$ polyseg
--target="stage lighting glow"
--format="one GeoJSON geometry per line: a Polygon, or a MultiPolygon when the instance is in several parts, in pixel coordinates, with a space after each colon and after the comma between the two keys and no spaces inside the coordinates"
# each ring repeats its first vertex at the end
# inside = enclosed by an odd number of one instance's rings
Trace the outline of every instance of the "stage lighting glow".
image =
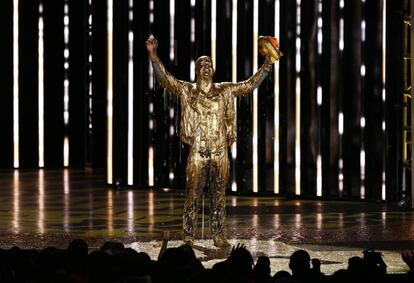
{"type": "Polygon", "coordinates": [[[342,51],[344,50],[344,19],[342,18],[340,18],[339,25],[339,50],[342,51]]]}
{"type": "MultiPolygon", "coordinates": [[[[280,174],[279,161],[279,157],[280,141],[279,134],[280,130],[279,125],[279,115],[280,107],[279,102],[280,96],[279,65],[279,61],[274,62],[274,188],[273,190],[275,194],[279,194],[279,180],[280,174]]],[[[280,38],[280,0],[275,0],[275,20],[274,18],[275,24],[274,28],[275,34],[275,38],[280,38]]]]}
{"type": "Polygon", "coordinates": [[[148,177],[149,177],[148,181],[148,185],[150,186],[154,186],[154,166],[153,161],[154,155],[153,148],[151,145],[149,148],[149,152],[148,163],[149,161],[148,168],[148,177]]]}
{"type": "MultiPolygon", "coordinates": [[[[152,142],[153,144],[152,138],[154,126],[153,115],[154,109],[154,105],[152,101],[151,102],[152,96],[152,92],[150,92],[149,100],[149,133],[148,146],[149,144],[148,151],[148,186],[154,186],[154,178],[153,149],[152,142]]],[[[154,71],[150,59],[148,59],[148,65],[149,89],[152,90],[154,89],[154,71]]],[[[149,0],[149,28],[151,32],[154,19],[154,0],[149,0]]]]}
{"type": "Polygon", "coordinates": [[[322,195],[322,159],[320,153],[317,157],[317,191],[317,196],[321,197],[322,195]]]}
{"type": "MultiPolygon", "coordinates": [[[[382,7],[382,99],[383,103],[382,112],[383,123],[382,121],[383,139],[385,145],[386,138],[386,109],[386,36],[387,20],[386,22],[387,12],[386,14],[387,1],[383,0],[382,7]]],[[[383,171],[382,176],[382,180],[381,199],[386,201],[386,172],[385,174],[386,166],[386,159],[384,154],[382,168],[383,171]]],[[[383,149],[386,149],[386,144],[383,149]]]]}
{"type": "Polygon", "coordinates": [[[317,29],[317,40],[318,46],[317,50],[319,55],[322,54],[322,46],[323,36],[322,29],[323,25],[322,12],[322,2],[323,1],[319,0],[318,5],[318,10],[317,29]]]}
{"type": "Polygon", "coordinates": [[[44,32],[43,13],[43,6],[40,2],[39,7],[38,32],[38,165],[40,168],[44,167],[44,40],[43,36],[44,32]]]}
{"type": "MultiPolygon", "coordinates": [[[[253,163],[253,192],[258,192],[258,91],[256,88],[253,92],[253,136],[252,143],[253,157],[252,155],[253,163]]],[[[258,40],[259,14],[259,5],[258,0],[254,0],[253,5],[253,74],[257,72],[258,66],[258,40]]]]}
{"type": "Polygon", "coordinates": [[[216,15],[217,11],[216,10],[217,0],[211,0],[211,56],[214,69],[216,66],[216,15]]]}
{"type": "Polygon", "coordinates": [[[362,42],[365,42],[366,38],[366,22],[367,21],[363,20],[361,22],[361,38],[362,42]]]}
{"type": "Polygon", "coordinates": [[[365,199],[365,184],[364,186],[365,180],[365,164],[366,166],[365,151],[363,147],[360,152],[360,170],[361,182],[360,193],[360,197],[361,199],[365,199]]]}
{"type": "Polygon", "coordinates": [[[134,50],[133,46],[134,42],[134,35],[132,27],[133,25],[133,0],[129,0],[129,21],[128,44],[129,55],[128,62],[128,150],[127,181],[128,185],[133,185],[133,181],[134,175],[133,173],[134,169],[134,152],[133,148],[134,138],[134,79],[134,50]]]}
{"type": "Polygon", "coordinates": [[[364,64],[362,64],[360,68],[360,72],[362,77],[365,77],[366,73],[366,68],[364,64]]]}
{"type": "Polygon", "coordinates": [[[342,112],[340,112],[338,116],[338,129],[339,135],[343,135],[344,129],[344,116],[342,112]]]}
{"type": "Polygon", "coordinates": [[[195,80],[195,62],[193,58],[190,62],[190,80],[194,82],[195,80]]]}
{"type": "Polygon", "coordinates": [[[301,56],[300,52],[301,46],[301,16],[301,0],[297,0],[296,3],[297,4],[296,11],[296,44],[295,68],[296,72],[295,89],[295,195],[301,195],[301,189],[300,185],[301,181],[301,158],[300,137],[301,117],[300,113],[301,109],[301,81],[300,77],[301,67],[301,56]]]}
{"type": "Polygon", "coordinates": [[[64,86],[63,101],[64,105],[63,106],[64,129],[63,152],[63,166],[68,168],[69,164],[69,137],[68,133],[69,121],[69,75],[68,71],[69,67],[69,9],[68,0],[66,0],[64,4],[64,64],[64,86]]]}
{"type": "Polygon", "coordinates": [[[360,122],[361,129],[362,128],[364,128],[366,124],[366,122],[365,117],[361,117],[360,122]]]}
{"type": "Polygon", "coordinates": [[[237,186],[236,181],[233,181],[232,183],[231,190],[234,192],[238,191],[237,190],[237,186]]]}
{"type": "Polygon", "coordinates": [[[175,0],[170,0],[169,3],[170,21],[170,46],[169,57],[171,62],[173,62],[175,58],[175,35],[174,31],[175,25],[175,0]]]}
{"type": "Polygon", "coordinates": [[[19,44],[18,40],[19,36],[19,0],[13,0],[13,148],[14,146],[13,155],[13,163],[14,168],[19,168],[19,44]]]}
{"type": "MultiPolygon", "coordinates": [[[[232,0],[232,82],[235,83],[237,82],[237,21],[238,9],[237,11],[238,0],[232,0]]],[[[231,148],[232,164],[233,171],[232,178],[232,191],[237,191],[236,173],[236,169],[237,147],[237,141],[232,144],[231,148]]],[[[237,99],[235,96],[234,101],[234,106],[235,118],[237,122],[237,99]]]]}
{"type": "Polygon", "coordinates": [[[113,0],[107,0],[107,43],[108,47],[107,52],[107,66],[108,70],[107,79],[107,183],[112,185],[113,181],[113,176],[112,172],[113,168],[112,160],[113,148],[113,93],[113,76],[112,72],[113,62],[113,48],[112,44],[113,40],[113,0]]]}
{"type": "Polygon", "coordinates": [[[323,87],[319,86],[317,88],[317,105],[320,106],[322,105],[322,88],[323,87]]]}

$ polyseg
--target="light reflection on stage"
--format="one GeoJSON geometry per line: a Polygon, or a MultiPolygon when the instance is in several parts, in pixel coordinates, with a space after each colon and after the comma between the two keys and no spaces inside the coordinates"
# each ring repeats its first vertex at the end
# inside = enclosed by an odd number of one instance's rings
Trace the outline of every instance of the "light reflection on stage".
{"type": "MultiPolygon", "coordinates": [[[[138,242],[145,246],[148,241],[156,240],[156,247],[166,231],[170,232],[172,242],[181,243],[182,210],[184,203],[184,190],[159,190],[149,191],[138,188],[127,188],[115,189],[106,185],[104,175],[71,170],[42,170],[33,171],[14,170],[0,173],[0,199],[2,203],[0,207],[0,248],[7,248],[16,245],[29,248],[37,248],[52,245],[59,247],[66,247],[70,240],[76,238],[83,238],[95,249],[108,240],[119,241],[127,244],[138,242]]],[[[374,248],[387,251],[395,256],[392,261],[396,268],[402,268],[401,260],[397,258],[398,250],[412,247],[414,243],[414,212],[383,203],[374,203],[355,201],[331,201],[287,199],[271,197],[228,195],[227,200],[227,215],[226,222],[228,238],[232,243],[243,242],[257,255],[269,254],[283,261],[283,254],[296,248],[315,249],[322,257],[328,257],[334,250],[337,256],[347,250],[352,250],[354,254],[368,248],[374,248]]],[[[205,239],[211,238],[208,226],[209,214],[208,199],[205,203],[205,239]]],[[[206,245],[205,249],[214,249],[208,240],[201,240],[201,234],[196,239],[196,245],[206,245]]],[[[208,255],[218,255],[215,251],[208,255]]],[[[201,220],[198,232],[201,232],[201,220]]]]}

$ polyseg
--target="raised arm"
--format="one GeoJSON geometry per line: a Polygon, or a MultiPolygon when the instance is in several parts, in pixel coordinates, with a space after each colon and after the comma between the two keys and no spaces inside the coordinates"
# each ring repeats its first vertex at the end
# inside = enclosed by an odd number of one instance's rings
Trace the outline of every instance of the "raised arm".
{"type": "Polygon", "coordinates": [[[146,46],[149,56],[150,60],[151,60],[155,75],[157,79],[161,84],[165,88],[172,93],[178,96],[180,96],[182,92],[187,87],[191,85],[190,83],[183,81],[177,79],[167,71],[166,71],[164,66],[161,61],[157,55],[157,51],[158,43],[157,39],[153,36],[151,34],[146,42],[146,46]]]}
{"type": "Polygon", "coordinates": [[[265,61],[261,67],[254,75],[247,79],[247,80],[236,83],[224,83],[225,87],[228,87],[233,96],[241,96],[249,94],[260,85],[271,69],[272,67],[272,63],[271,63],[267,60],[265,60],[265,61]]]}

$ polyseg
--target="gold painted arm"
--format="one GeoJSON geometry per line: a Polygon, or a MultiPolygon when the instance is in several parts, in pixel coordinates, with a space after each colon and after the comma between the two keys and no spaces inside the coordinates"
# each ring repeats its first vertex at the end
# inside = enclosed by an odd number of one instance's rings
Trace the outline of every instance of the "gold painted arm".
{"type": "Polygon", "coordinates": [[[151,54],[150,57],[154,71],[156,77],[159,83],[165,88],[172,93],[178,96],[180,96],[187,86],[192,85],[188,82],[182,81],[177,79],[167,71],[159,58],[156,54],[151,54]]]}
{"type": "Polygon", "coordinates": [[[225,85],[229,87],[232,94],[232,95],[237,97],[240,96],[246,95],[251,93],[260,85],[267,75],[271,69],[272,68],[272,64],[267,61],[265,61],[261,67],[254,75],[247,79],[247,80],[236,83],[225,83],[225,85]]]}

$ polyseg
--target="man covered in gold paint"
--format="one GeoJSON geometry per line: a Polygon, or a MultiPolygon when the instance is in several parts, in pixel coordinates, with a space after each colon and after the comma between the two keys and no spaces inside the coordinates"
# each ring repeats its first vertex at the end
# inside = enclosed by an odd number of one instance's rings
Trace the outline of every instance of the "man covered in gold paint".
{"type": "Polygon", "coordinates": [[[215,247],[225,247],[230,246],[226,239],[225,220],[225,195],[229,174],[228,149],[236,139],[236,119],[234,103],[234,97],[245,95],[250,93],[259,86],[271,69],[272,64],[268,57],[262,66],[253,76],[246,80],[238,83],[213,83],[214,70],[211,57],[202,56],[197,59],[195,67],[196,71],[196,82],[192,83],[179,80],[166,71],[156,52],[158,45],[157,40],[151,35],[146,42],[147,50],[157,79],[163,87],[180,98],[181,107],[180,134],[181,140],[189,145],[190,149],[186,169],[186,196],[183,217],[183,242],[193,246],[195,233],[197,226],[197,214],[199,206],[199,202],[205,186],[209,187],[210,207],[210,228],[215,247]]]}

